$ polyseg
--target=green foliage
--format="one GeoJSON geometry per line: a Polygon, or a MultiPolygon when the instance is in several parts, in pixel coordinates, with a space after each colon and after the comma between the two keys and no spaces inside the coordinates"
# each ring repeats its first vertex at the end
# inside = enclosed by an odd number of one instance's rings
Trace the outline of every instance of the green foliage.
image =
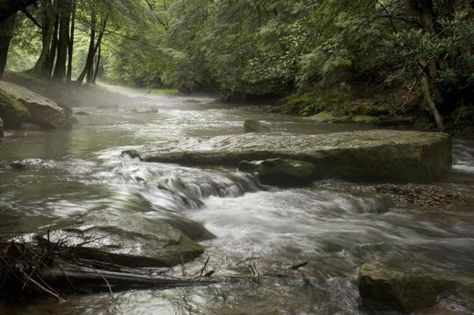
{"type": "Polygon", "coordinates": [[[474,88],[474,55],[471,53],[474,46],[474,23],[471,11],[466,8],[456,11],[452,19],[443,19],[439,20],[442,31],[438,34],[431,34],[418,29],[408,29],[393,34],[388,44],[392,47],[396,58],[403,61],[403,66],[398,69],[398,73],[403,79],[412,81],[418,78],[422,75],[423,69],[431,63],[436,63],[437,76],[434,83],[438,86],[443,95],[449,95],[452,97],[458,97],[467,93],[474,88]]]}
{"type": "MultiPolygon", "coordinates": [[[[368,86],[412,86],[427,76],[433,98],[441,108],[451,111],[462,103],[472,103],[474,87],[474,28],[472,4],[467,0],[442,1],[376,0],[298,0],[292,1],[214,0],[77,0],[77,26],[75,48],[75,69],[81,69],[88,51],[88,34],[93,15],[98,19],[107,17],[109,21],[102,52],[102,78],[140,86],[160,87],[165,86],[174,87],[182,91],[214,90],[230,98],[252,96],[288,96],[282,110],[307,116],[331,108],[348,105],[347,99],[368,86]]],[[[38,55],[38,32],[28,32],[30,25],[23,30],[20,26],[11,55],[10,67],[17,69],[22,55],[38,55]]],[[[360,115],[381,115],[382,109],[366,108],[354,104],[354,112],[360,115]]],[[[392,103],[403,103],[401,99],[392,103]]]]}
{"type": "Polygon", "coordinates": [[[29,70],[34,66],[41,51],[41,33],[36,28],[30,20],[23,16],[19,15],[16,21],[16,27],[15,31],[8,54],[8,59],[7,70],[19,72],[29,70]]]}

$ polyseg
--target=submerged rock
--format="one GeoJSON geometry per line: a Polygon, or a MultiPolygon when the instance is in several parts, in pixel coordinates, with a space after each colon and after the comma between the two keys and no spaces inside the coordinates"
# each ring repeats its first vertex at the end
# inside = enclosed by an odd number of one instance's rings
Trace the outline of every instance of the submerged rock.
{"type": "Polygon", "coordinates": [[[369,131],[349,132],[315,135],[261,134],[246,134],[216,137],[203,141],[199,139],[190,138],[183,141],[176,141],[165,144],[157,149],[153,148],[143,149],[139,152],[140,159],[147,162],[177,163],[185,165],[217,165],[237,167],[240,161],[247,160],[262,160],[275,158],[290,159],[314,163],[317,178],[337,178],[360,181],[425,182],[439,178],[451,168],[452,161],[451,146],[451,139],[447,134],[406,131],[382,130],[373,130],[369,131]]]}
{"type": "Polygon", "coordinates": [[[258,121],[251,119],[246,119],[244,122],[244,128],[245,132],[262,132],[270,130],[268,128],[268,127],[263,125],[258,121]]]}
{"type": "Polygon", "coordinates": [[[145,114],[151,114],[160,112],[157,110],[159,109],[153,108],[149,108],[151,109],[134,109],[131,111],[132,113],[145,114]]]}
{"type": "Polygon", "coordinates": [[[261,161],[241,161],[239,164],[239,170],[245,172],[251,173],[257,176],[260,182],[268,185],[289,186],[299,186],[311,183],[315,177],[316,173],[316,168],[312,163],[288,159],[281,159],[278,158],[274,159],[269,159],[261,161]]]}
{"type": "Polygon", "coordinates": [[[0,92],[6,93],[10,95],[19,102],[26,108],[30,115],[24,119],[25,121],[36,124],[44,128],[50,128],[54,129],[59,128],[70,128],[72,125],[71,115],[63,108],[58,105],[53,101],[42,96],[28,89],[12,83],[1,81],[0,84],[0,92]]]}
{"type": "Polygon", "coordinates": [[[136,150],[126,150],[121,153],[121,157],[129,157],[133,159],[137,158],[140,159],[140,153],[136,150]]]}
{"type": "MultiPolygon", "coordinates": [[[[51,231],[49,235],[49,240],[54,243],[58,243],[68,248],[76,255],[82,258],[129,267],[170,267],[193,260],[204,252],[204,248],[181,232],[164,222],[150,221],[143,219],[138,230],[135,225],[121,227],[113,226],[95,226],[82,229],[68,229],[51,231]]],[[[48,235],[37,235],[36,240],[46,242],[48,235]]]]}
{"type": "Polygon", "coordinates": [[[366,264],[361,267],[359,274],[359,291],[364,307],[369,310],[374,311],[394,310],[406,313],[423,310],[432,307],[437,304],[444,295],[456,295],[468,300],[464,302],[470,303],[474,302],[474,298],[469,298],[474,289],[474,278],[450,276],[445,274],[425,274],[417,272],[405,273],[398,271],[388,269],[372,264],[366,264]]]}
{"type": "Polygon", "coordinates": [[[79,111],[75,112],[75,115],[78,116],[87,116],[92,115],[88,112],[84,111],[79,111]]]}
{"type": "Polygon", "coordinates": [[[25,160],[20,160],[14,161],[8,164],[8,167],[15,170],[26,170],[45,169],[51,169],[55,167],[55,162],[50,160],[36,159],[23,159],[25,160]]]}

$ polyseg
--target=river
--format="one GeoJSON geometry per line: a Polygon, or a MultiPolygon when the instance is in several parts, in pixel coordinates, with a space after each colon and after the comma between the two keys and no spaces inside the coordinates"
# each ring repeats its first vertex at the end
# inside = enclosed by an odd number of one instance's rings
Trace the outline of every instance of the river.
{"type": "MultiPolygon", "coordinates": [[[[419,209],[415,207],[397,208],[381,194],[360,192],[342,188],[334,189],[325,182],[316,182],[309,188],[287,189],[263,187],[250,178],[233,169],[217,168],[192,168],[156,163],[145,163],[120,155],[123,150],[138,148],[143,145],[157,146],[166,141],[191,137],[205,137],[243,133],[243,120],[250,118],[261,120],[276,131],[298,134],[327,133],[368,128],[363,125],[326,125],[295,117],[264,113],[248,108],[231,108],[220,105],[205,97],[147,96],[139,101],[110,108],[87,107],[79,109],[91,115],[77,117],[79,121],[72,131],[44,131],[27,128],[0,141],[0,162],[22,161],[30,166],[24,170],[0,169],[0,232],[27,232],[58,225],[86,214],[94,214],[98,225],[105,225],[109,221],[129,223],[139,217],[180,222],[182,226],[201,224],[215,235],[215,239],[202,242],[207,251],[203,256],[186,266],[186,274],[192,274],[200,269],[206,259],[210,256],[208,269],[223,275],[248,273],[247,264],[254,264],[263,273],[284,270],[303,262],[309,263],[289,277],[262,277],[260,283],[223,284],[161,290],[141,290],[124,292],[71,296],[63,304],[52,300],[36,300],[20,305],[0,305],[0,314],[349,314],[362,314],[357,287],[357,270],[365,262],[375,262],[408,270],[419,270],[463,274],[474,274],[474,217],[470,202],[465,202],[453,209],[419,209]],[[164,190],[161,184],[173,188],[164,190]]],[[[454,150],[455,166],[446,179],[430,186],[456,192],[470,199],[474,194],[474,143],[466,140],[456,140],[454,150]]],[[[459,301],[448,297],[439,304],[440,314],[470,314],[474,311],[459,301]]],[[[178,266],[176,272],[184,272],[178,266]]]]}

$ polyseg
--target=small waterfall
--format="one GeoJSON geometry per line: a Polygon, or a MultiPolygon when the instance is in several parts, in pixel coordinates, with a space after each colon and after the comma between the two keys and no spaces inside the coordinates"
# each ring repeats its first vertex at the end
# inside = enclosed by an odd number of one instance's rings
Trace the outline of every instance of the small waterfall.
{"type": "Polygon", "coordinates": [[[453,169],[457,171],[468,173],[474,173],[474,141],[464,140],[455,140],[453,148],[453,169]]]}

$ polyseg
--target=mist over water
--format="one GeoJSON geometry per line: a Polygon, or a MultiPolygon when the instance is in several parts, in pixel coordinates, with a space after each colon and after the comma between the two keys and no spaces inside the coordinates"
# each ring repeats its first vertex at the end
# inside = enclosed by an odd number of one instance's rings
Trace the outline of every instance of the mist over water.
{"type": "MultiPolygon", "coordinates": [[[[439,210],[399,209],[384,195],[325,188],[317,183],[310,188],[284,189],[262,186],[251,176],[226,168],[190,168],[171,164],[147,163],[121,155],[122,151],[148,146],[159,146],[171,140],[243,133],[243,121],[247,118],[261,120],[269,125],[273,131],[310,134],[362,129],[368,127],[359,125],[319,125],[305,119],[241,109],[227,109],[208,98],[141,96],[136,102],[111,108],[81,107],[91,115],[78,117],[78,125],[70,132],[27,130],[19,132],[0,142],[0,161],[22,161],[26,166],[25,170],[0,169],[0,209],[4,218],[0,224],[0,232],[33,231],[37,229],[72,224],[86,215],[96,225],[131,224],[140,218],[205,226],[216,238],[202,242],[207,251],[201,258],[186,267],[189,274],[199,270],[207,257],[211,257],[208,268],[225,275],[247,272],[246,263],[255,262],[262,273],[285,270],[298,263],[309,262],[300,275],[289,277],[267,277],[259,284],[222,284],[213,286],[162,290],[150,290],[72,297],[65,303],[38,301],[22,306],[0,306],[0,313],[29,312],[40,314],[264,314],[284,313],[297,314],[363,314],[359,304],[356,276],[360,265],[367,262],[377,262],[410,270],[436,271],[462,275],[474,272],[474,217],[459,210],[459,215],[448,215],[439,210]]],[[[454,148],[454,170],[447,179],[432,186],[447,187],[473,197],[474,169],[474,143],[457,139],[454,148]]],[[[447,298],[445,304],[467,314],[472,311],[447,298]]]]}

